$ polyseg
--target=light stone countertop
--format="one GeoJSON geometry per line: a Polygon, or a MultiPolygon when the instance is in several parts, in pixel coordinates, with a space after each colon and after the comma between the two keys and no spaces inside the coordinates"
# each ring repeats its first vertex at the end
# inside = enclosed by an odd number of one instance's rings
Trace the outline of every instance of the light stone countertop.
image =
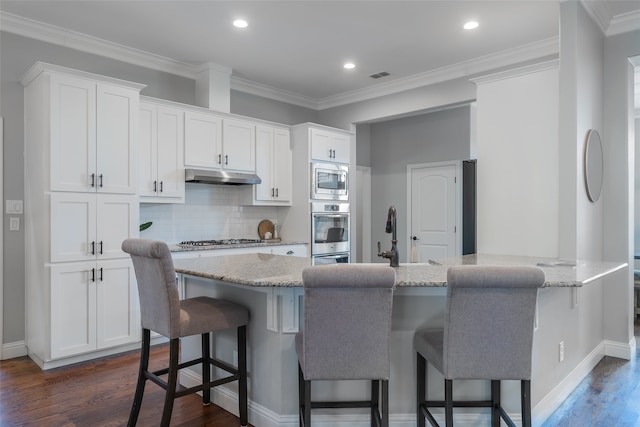
{"type": "MultiPolygon", "coordinates": [[[[578,260],[572,261],[544,258],[503,255],[475,254],[444,259],[423,264],[402,264],[395,268],[397,276],[396,287],[439,287],[446,286],[446,271],[449,266],[458,265],[538,265],[544,270],[546,278],[544,287],[580,287],[628,266],[624,263],[578,260]]],[[[311,259],[307,258],[265,254],[245,254],[203,258],[174,260],[175,272],[211,279],[257,287],[302,287],[302,270],[311,265],[311,259]]]]}
{"type": "Polygon", "coordinates": [[[308,245],[308,242],[300,241],[291,241],[283,240],[277,241],[271,240],[273,241],[266,241],[247,243],[243,243],[220,245],[192,246],[182,246],[178,244],[173,244],[169,245],[170,252],[189,252],[211,250],[236,249],[239,248],[264,247],[277,246],[300,245],[308,245]]]}

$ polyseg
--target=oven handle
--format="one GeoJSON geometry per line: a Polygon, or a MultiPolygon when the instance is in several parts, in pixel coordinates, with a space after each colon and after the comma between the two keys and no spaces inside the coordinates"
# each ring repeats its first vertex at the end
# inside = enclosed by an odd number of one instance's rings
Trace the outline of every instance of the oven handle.
{"type": "Polygon", "coordinates": [[[311,214],[315,217],[320,216],[330,218],[348,218],[349,216],[349,214],[348,213],[340,214],[334,214],[316,213],[311,214]]]}
{"type": "Polygon", "coordinates": [[[347,253],[341,253],[339,254],[334,254],[336,255],[327,254],[315,255],[312,257],[317,258],[325,258],[338,259],[347,257],[350,255],[347,253]]]}

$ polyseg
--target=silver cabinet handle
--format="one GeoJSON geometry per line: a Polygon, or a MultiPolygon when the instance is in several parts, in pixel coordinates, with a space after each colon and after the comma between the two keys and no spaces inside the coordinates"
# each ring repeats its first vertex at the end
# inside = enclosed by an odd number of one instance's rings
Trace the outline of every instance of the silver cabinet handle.
{"type": "Polygon", "coordinates": [[[225,165],[228,165],[228,155],[225,155],[225,165]]]}
{"type": "Polygon", "coordinates": [[[160,191],[162,194],[163,190],[163,181],[160,181],[160,191]]]}
{"type": "Polygon", "coordinates": [[[153,185],[153,192],[157,192],[157,180],[154,180],[153,185]]]}
{"type": "Polygon", "coordinates": [[[91,181],[90,185],[92,188],[95,187],[95,173],[92,173],[91,176],[91,181]]]}
{"type": "Polygon", "coordinates": [[[103,188],[103,174],[100,174],[99,177],[99,187],[102,188],[103,188]]]}
{"type": "Polygon", "coordinates": [[[94,255],[96,254],[95,250],[96,242],[94,241],[92,241],[90,245],[91,245],[91,254],[94,255]]]}
{"type": "Polygon", "coordinates": [[[92,268],[91,271],[91,281],[94,282],[96,281],[95,274],[95,268],[92,268]]]}
{"type": "Polygon", "coordinates": [[[221,160],[222,162],[221,158],[221,154],[219,154],[218,157],[218,164],[221,164],[221,160]]]}

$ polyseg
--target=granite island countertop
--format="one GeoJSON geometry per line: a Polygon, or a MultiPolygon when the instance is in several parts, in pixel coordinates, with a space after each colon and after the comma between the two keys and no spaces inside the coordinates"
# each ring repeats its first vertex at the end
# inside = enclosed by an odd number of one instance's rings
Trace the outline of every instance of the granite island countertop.
{"type": "Polygon", "coordinates": [[[276,240],[264,240],[259,242],[239,243],[220,245],[187,246],[176,244],[170,244],[169,248],[171,252],[195,252],[202,251],[231,249],[246,248],[279,246],[300,245],[308,245],[308,242],[304,241],[276,240]]]}
{"type": "MultiPolygon", "coordinates": [[[[472,254],[424,263],[401,264],[395,268],[397,276],[396,287],[446,287],[446,273],[449,266],[457,265],[538,265],[544,270],[546,278],[544,287],[580,287],[626,267],[627,263],[579,260],[563,260],[548,258],[529,257],[506,255],[472,254]]],[[[257,287],[302,287],[302,270],[311,265],[311,259],[307,258],[265,254],[246,254],[192,259],[182,259],[174,261],[176,272],[199,277],[257,287]]]]}

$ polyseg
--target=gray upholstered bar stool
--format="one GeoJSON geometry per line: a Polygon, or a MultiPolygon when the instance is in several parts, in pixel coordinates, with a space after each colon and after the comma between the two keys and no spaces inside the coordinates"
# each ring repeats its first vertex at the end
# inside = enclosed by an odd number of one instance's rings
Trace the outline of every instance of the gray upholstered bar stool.
{"type": "Polygon", "coordinates": [[[139,373],[135,396],[127,426],[135,426],[141,406],[146,380],[150,380],[166,390],[161,426],[169,426],[174,399],[192,393],[202,391],[204,404],[210,404],[210,388],[237,380],[239,392],[239,415],[242,425],[248,425],[247,402],[246,329],[249,319],[249,312],[245,307],[228,301],[204,297],[197,297],[180,301],[176,284],[176,276],[170,251],[164,242],[141,239],[127,239],[122,244],[122,249],[131,255],[136,275],[140,300],[142,332],[142,346],[139,373]],[[238,369],[223,361],[210,357],[210,332],[222,330],[237,327],[238,355],[238,369]],[[152,372],[148,370],[150,347],[150,330],[170,338],[170,359],[168,368],[152,372]],[[179,363],[179,338],[192,335],[201,335],[202,349],[202,356],[191,361],[179,363]],[[179,369],[202,363],[202,384],[194,387],[184,388],[176,383],[179,369]],[[232,375],[211,381],[211,364],[232,375]],[[160,377],[167,374],[166,381],[160,377]]]}
{"type": "Polygon", "coordinates": [[[510,426],[516,426],[503,409],[500,402],[500,380],[521,380],[522,427],[531,427],[530,380],[534,323],[538,289],[545,283],[544,273],[540,268],[525,266],[456,266],[449,269],[447,275],[447,292],[444,328],[417,330],[414,336],[414,347],[417,352],[417,426],[425,427],[425,416],[433,426],[439,426],[427,407],[444,407],[446,427],[453,426],[453,407],[491,407],[492,426],[499,427],[501,417],[510,426]],[[481,401],[454,401],[452,396],[452,380],[491,379],[491,400],[481,401]],[[445,376],[445,401],[426,400],[426,359],[445,376]]]}
{"type": "Polygon", "coordinates": [[[295,343],[299,364],[299,417],[301,426],[311,427],[311,408],[340,408],[363,407],[371,408],[371,425],[388,427],[388,382],[390,371],[389,340],[390,336],[393,293],[395,282],[395,270],[385,265],[338,264],[309,267],[303,271],[304,295],[304,330],[296,335],[295,343]],[[356,401],[311,401],[311,380],[371,380],[371,399],[356,401]]]}

